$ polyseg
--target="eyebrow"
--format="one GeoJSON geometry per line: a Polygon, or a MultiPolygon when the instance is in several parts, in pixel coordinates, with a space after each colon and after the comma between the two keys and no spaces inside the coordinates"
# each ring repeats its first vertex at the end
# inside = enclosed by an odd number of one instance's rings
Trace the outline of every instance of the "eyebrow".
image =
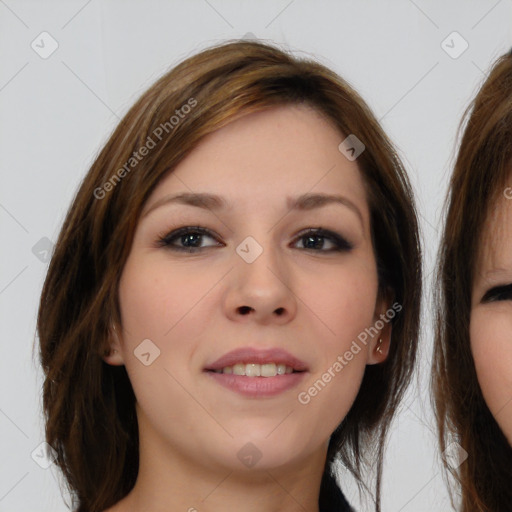
{"type": "MultiPolygon", "coordinates": [[[[207,193],[189,193],[185,192],[176,195],[166,196],[155,202],[142,216],[146,217],[153,211],[165,205],[172,204],[182,204],[197,207],[214,211],[231,208],[225,199],[218,195],[207,193]]],[[[294,198],[292,197],[286,197],[286,205],[289,210],[307,211],[323,207],[332,204],[339,204],[347,207],[357,215],[364,227],[364,223],[362,213],[354,203],[344,196],[321,193],[307,193],[294,198]]]]}

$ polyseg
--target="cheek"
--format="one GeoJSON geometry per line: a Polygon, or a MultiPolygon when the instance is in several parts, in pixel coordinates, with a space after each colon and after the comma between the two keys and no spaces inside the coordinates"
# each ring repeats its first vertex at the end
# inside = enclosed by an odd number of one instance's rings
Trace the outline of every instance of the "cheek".
{"type": "MultiPolygon", "coordinates": [[[[154,340],[162,350],[166,346],[170,345],[169,340],[178,336],[185,325],[189,328],[196,326],[199,331],[201,326],[197,322],[197,314],[194,322],[190,323],[190,315],[200,300],[214,284],[213,279],[208,279],[207,275],[188,271],[177,265],[171,265],[152,260],[138,261],[134,258],[128,261],[123,272],[119,288],[119,299],[123,326],[126,334],[125,339],[132,343],[147,338],[154,340]]],[[[194,337],[194,332],[187,331],[189,336],[194,337]]]]}
{"type": "Polygon", "coordinates": [[[342,349],[373,323],[378,289],[378,283],[375,266],[370,263],[365,265],[361,262],[356,262],[350,265],[340,267],[315,278],[308,275],[304,276],[301,284],[298,288],[299,295],[304,301],[312,314],[322,321],[314,328],[321,334],[325,349],[336,350],[342,349]],[[324,324],[322,329],[320,324],[324,324]]]}
{"type": "Polygon", "coordinates": [[[374,316],[378,285],[375,267],[369,265],[365,267],[354,266],[340,269],[322,281],[311,281],[303,286],[304,293],[309,290],[307,301],[308,307],[323,322],[317,322],[315,327],[318,364],[313,370],[311,377],[300,389],[297,397],[301,410],[308,419],[319,418],[322,424],[315,427],[321,430],[325,430],[328,435],[338,426],[350,409],[358,393],[366,366],[370,340],[381,326],[372,331],[376,324],[374,316]]]}
{"type": "Polygon", "coordinates": [[[196,350],[200,335],[204,333],[208,315],[200,308],[205,304],[201,300],[215,283],[214,276],[186,271],[181,266],[135,256],[129,258],[124,268],[119,287],[119,299],[123,329],[122,344],[123,358],[140,410],[161,433],[183,441],[182,424],[203,424],[199,421],[204,413],[187,391],[190,387],[191,360],[196,350]]]}
{"type": "Polygon", "coordinates": [[[508,304],[503,307],[497,307],[492,310],[483,308],[473,311],[471,316],[470,331],[471,347],[479,383],[486,402],[491,412],[509,440],[512,441],[512,310],[508,304]]]}
{"type": "Polygon", "coordinates": [[[201,335],[204,335],[209,316],[203,310],[206,301],[202,299],[214,285],[215,280],[207,275],[184,271],[179,265],[172,266],[153,260],[134,257],[128,260],[122,275],[119,288],[119,299],[123,329],[122,346],[124,362],[137,398],[148,407],[158,407],[159,400],[175,404],[186,398],[179,384],[190,380],[191,363],[201,335]]]}

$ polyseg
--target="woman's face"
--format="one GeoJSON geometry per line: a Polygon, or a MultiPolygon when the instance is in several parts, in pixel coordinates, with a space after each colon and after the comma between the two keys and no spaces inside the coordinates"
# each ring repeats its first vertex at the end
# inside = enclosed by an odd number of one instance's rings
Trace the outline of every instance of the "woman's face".
{"type": "Polygon", "coordinates": [[[484,227],[483,241],[474,281],[470,330],[471,347],[479,383],[484,397],[491,412],[512,446],[512,201],[504,194],[499,198],[484,227]]]}
{"type": "Polygon", "coordinates": [[[210,135],[155,188],[142,213],[119,286],[122,331],[115,346],[120,352],[104,359],[111,364],[124,364],[136,395],[141,444],[155,447],[154,456],[179,457],[208,468],[280,467],[324,454],[329,437],[348,412],[359,390],[366,364],[378,363],[386,358],[389,326],[384,327],[382,351],[375,350],[379,335],[369,336],[365,330],[375,325],[387,308],[377,300],[378,280],[371,239],[369,209],[357,161],[349,161],[338,148],[344,137],[314,111],[306,107],[286,106],[244,116],[210,135]],[[181,194],[212,194],[223,199],[215,201],[171,200],[181,194]],[[294,201],[305,194],[339,195],[339,200],[304,199],[294,208],[294,201]],[[320,227],[329,233],[307,235],[307,229],[320,227]],[[227,359],[220,359],[238,349],[246,352],[227,359]],[[188,235],[173,232],[192,225],[188,235]],[[276,376],[233,375],[243,372],[276,376]]]}

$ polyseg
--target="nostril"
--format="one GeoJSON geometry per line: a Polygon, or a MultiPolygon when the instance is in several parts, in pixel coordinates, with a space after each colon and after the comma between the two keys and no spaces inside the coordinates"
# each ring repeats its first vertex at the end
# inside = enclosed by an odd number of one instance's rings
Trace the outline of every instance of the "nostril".
{"type": "Polygon", "coordinates": [[[239,308],[241,313],[244,314],[248,313],[250,312],[252,308],[247,306],[243,306],[239,308]]]}

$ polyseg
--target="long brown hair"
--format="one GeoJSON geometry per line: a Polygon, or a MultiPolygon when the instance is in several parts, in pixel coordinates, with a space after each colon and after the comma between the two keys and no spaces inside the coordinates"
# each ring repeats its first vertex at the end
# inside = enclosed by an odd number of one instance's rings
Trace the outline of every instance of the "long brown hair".
{"type": "Polygon", "coordinates": [[[478,381],[470,346],[469,330],[472,292],[477,260],[482,241],[483,228],[491,207],[496,201],[505,200],[503,196],[512,168],[512,54],[508,53],[497,60],[480,90],[465,112],[460,128],[465,127],[450,184],[447,200],[447,214],[440,248],[435,298],[436,320],[436,335],[433,360],[433,386],[441,452],[445,452],[452,442],[458,443],[468,454],[468,458],[457,467],[462,458],[450,466],[450,457],[443,457],[448,476],[454,476],[461,497],[460,512],[503,512],[512,510],[512,487],[510,483],[512,472],[512,450],[485,402],[478,381]]]}
{"type": "Polygon", "coordinates": [[[130,109],[97,157],[74,198],[57,241],[41,296],[37,325],[40,341],[40,358],[45,374],[43,394],[47,441],[53,448],[80,512],[99,512],[121,500],[134,486],[138,469],[138,436],[134,394],[124,366],[112,367],[101,359],[108,347],[111,324],[120,325],[118,285],[143,205],[159,181],[199,144],[202,138],[244,114],[283,105],[307,104],[323,114],[344,136],[355,135],[367,147],[357,159],[369,197],[373,243],[379,272],[379,291],[382,296],[390,291],[403,310],[394,318],[391,346],[387,362],[367,367],[359,393],[349,413],[330,438],[319,504],[328,505],[334,499],[325,480],[332,478],[332,467],[337,454],[360,482],[366,453],[376,465],[376,511],[380,511],[380,491],[384,443],[388,428],[413,371],[416,356],[421,290],[421,259],[416,212],[408,178],[393,147],[366,104],[348,84],[331,70],[312,60],[302,59],[274,46],[253,41],[228,41],[193,55],[160,78],[130,109]],[[149,138],[156,143],[143,159],[132,160],[143,146],[149,147],[149,138]],[[156,135],[165,132],[157,143],[156,135]]]}

